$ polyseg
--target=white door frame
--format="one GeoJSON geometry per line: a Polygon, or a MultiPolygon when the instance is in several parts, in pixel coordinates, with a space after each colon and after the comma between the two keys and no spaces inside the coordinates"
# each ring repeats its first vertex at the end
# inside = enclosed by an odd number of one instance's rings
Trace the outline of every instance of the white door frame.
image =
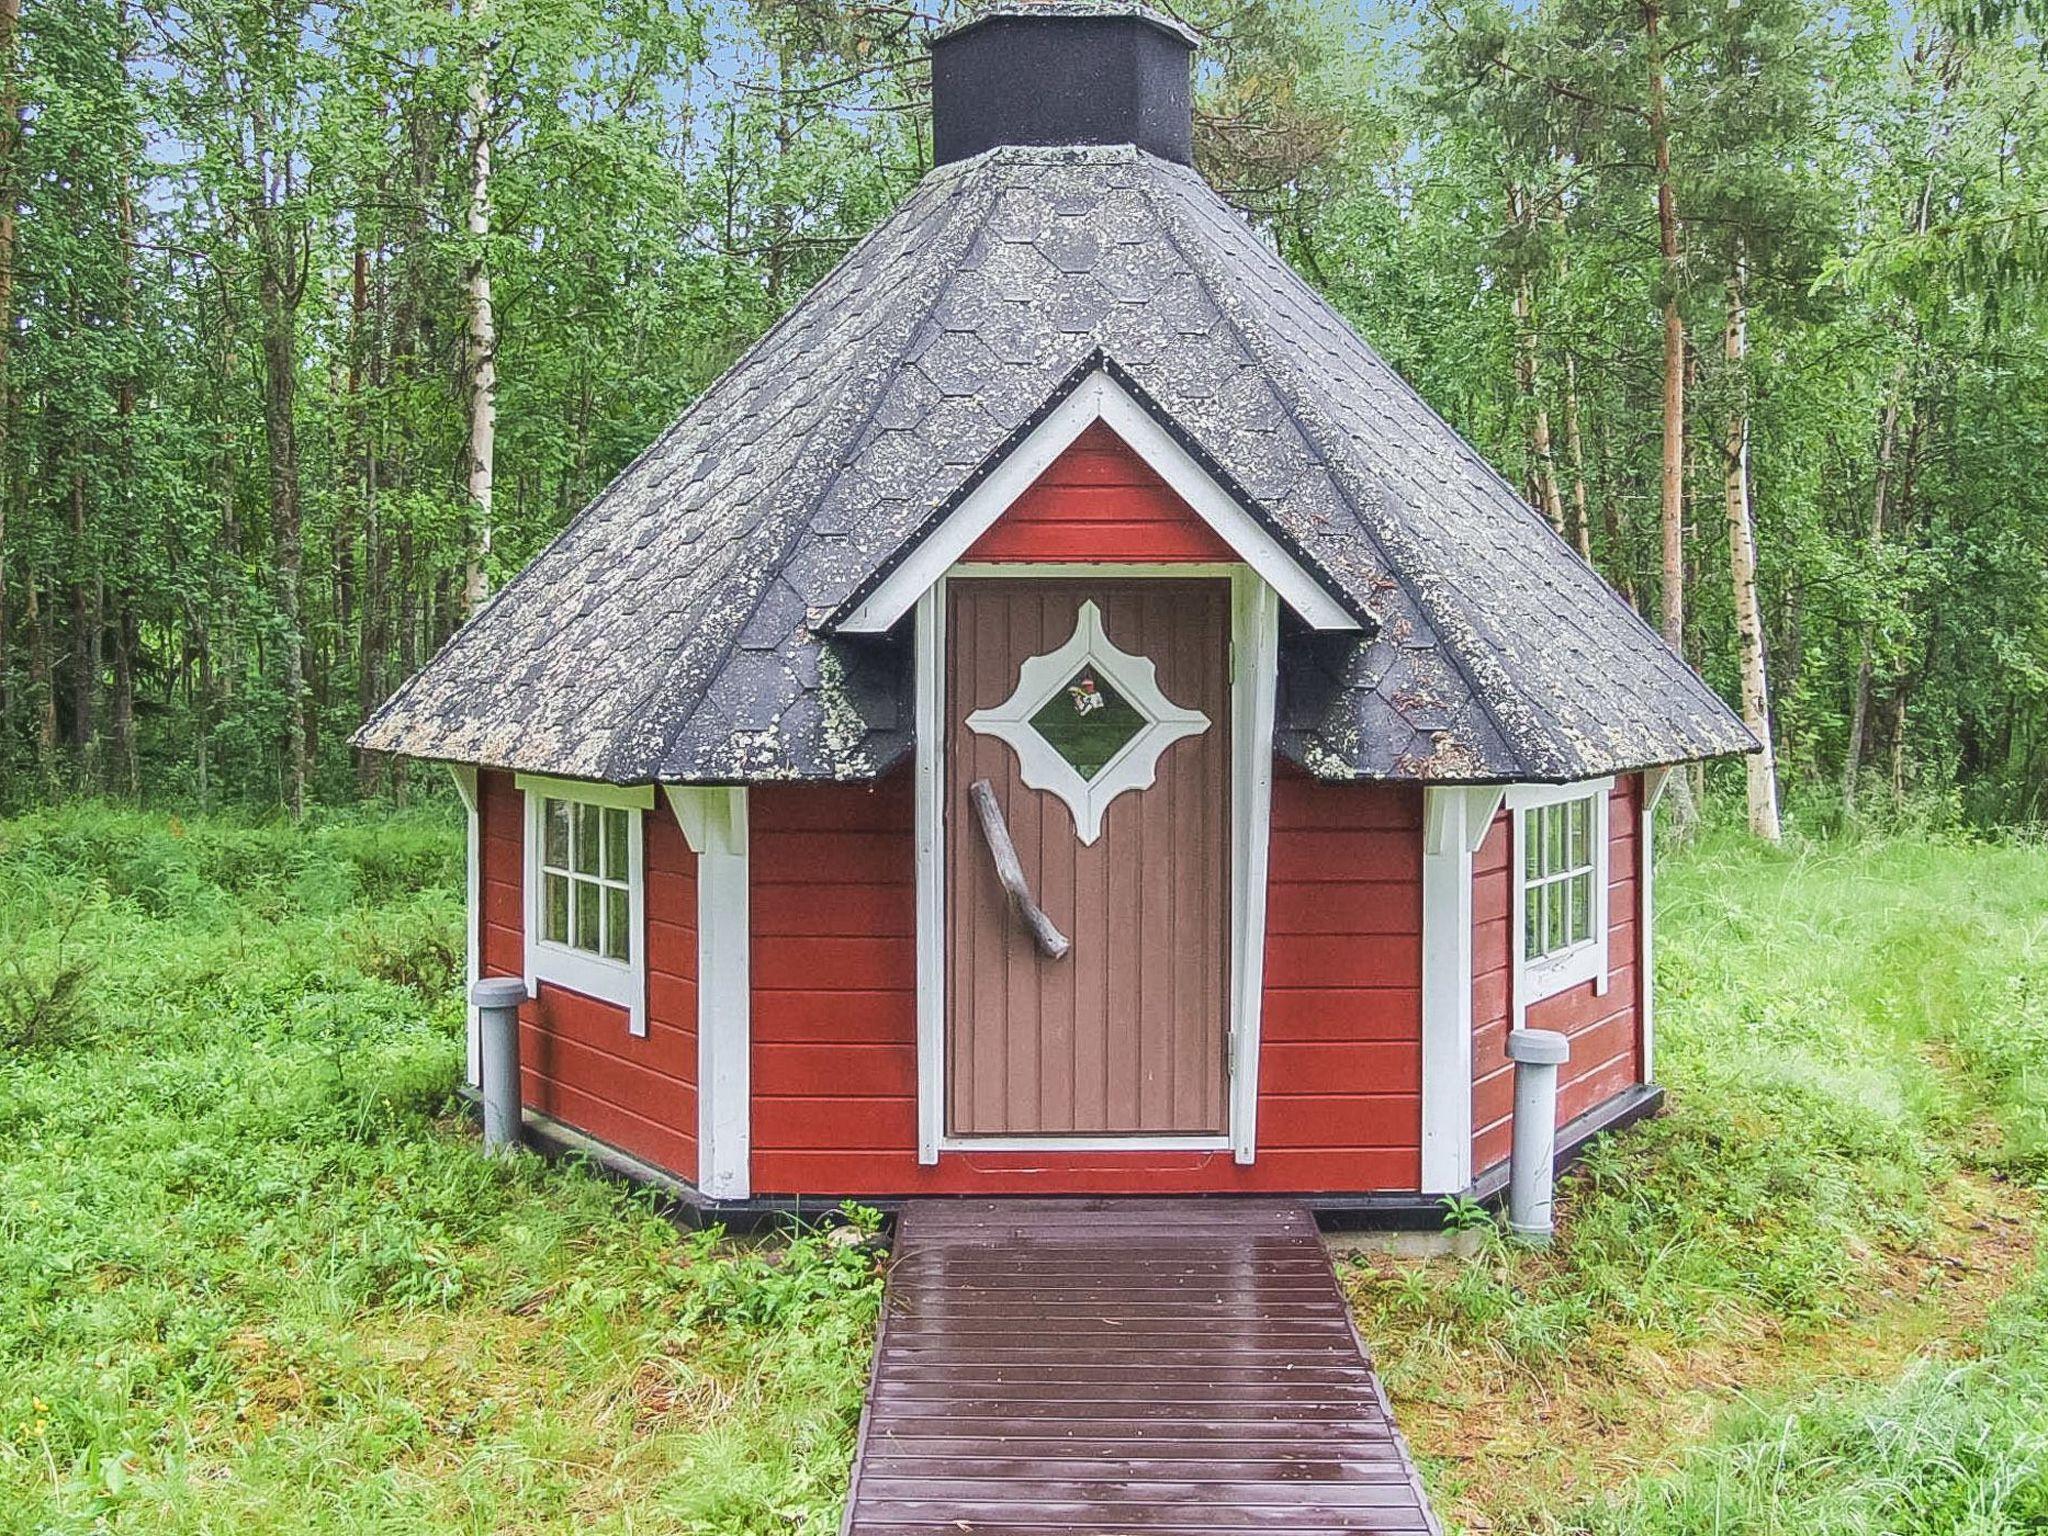
{"type": "Polygon", "coordinates": [[[1278,629],[1279,594],[1252,569],[1240,563],[956,563],[921,592],[915,604],[915,812],[919,1162],[928,1166],[950,1151],[1230,1151],[1239,1165],[1255,1160],[1259,1037],[1262,1006],[1278,629]],[[950,723],[946,717],[946,595],[954,577],[1095,580],[1221,578],[1231,582],[1232,882],[1229,922],[1228,1125],[1227,1135],[954,1137],[946,1133],[946,884],[944,815],[950,723]]]}

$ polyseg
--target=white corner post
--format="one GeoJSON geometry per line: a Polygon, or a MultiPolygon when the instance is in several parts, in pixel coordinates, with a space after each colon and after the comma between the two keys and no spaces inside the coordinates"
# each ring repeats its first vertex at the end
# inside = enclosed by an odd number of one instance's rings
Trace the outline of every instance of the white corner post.
{"type": "Polygon", "coordinates": [[[466,812],[465,955],[464,993],[466,1016],[466,1052],[465,1081],[473,1087],[481,1086],[481,1030],[479,1009],[471,994],[480,975],[480,931],[482,922],[480,793],[479,772],[475,765],[450,763],[446,765],[466,812]]]}
{"type": "Polygon", "coordinates": [[[751,1046],[749,848],[748,799],[744,786],[663,786],[687,842],[698,857],[698,1188],[714,1199],[743,1199],[751,1194],[751,1046]]]}
{"type": "Polygon", "coordinates": [[[1509,1229],[1515,1236],[1538,1245],[1548,1244],[1554,1232],[1553,1199],[1560,1066],[1569,1059],[1569,1041],[1561,1032],[1537,1029],[1515,1029],[1508,1036],[1505,1053],[1514,1065],[1514,1103],[1510,1176],[1509,1229]]]}
{"type": "Polygon", "coordinates": [[[1258,1072],[1264,993],[1263,964],[1265,955],[1280,597],[1273,587],[1248,569],[1233,581],[1232,721],[1237,760],[1233,773],[1233,856],[1238,866],[1233,884],[1231,936],[1234,997],[1229,1063],[1230,1113],[1233,1159],[1238,1166],[1255,1163],[1258,1072]]]}
{"type": "Polygon", "coordinates": [[[1422,882],[1422,1058],[1421,1191],[1426,1194],[1459,1194],[1471,1184],[1473,1063],[1472,1036],[1474,860],[1505,794],[1501,786],[1429,786],[1424,788],[1422,882]]]}
{"type": "Polygon", "coordinates": [[[923,1166],[936,1165],[944,1130],[943,1072],[945,999],[944,918],[944,694],[942,673],[944,580],[940,580],[916,598],[914,626],[915,851],[916,995],[918,1058],[918,1161],[923,1166]]]}
{"type": "Polygon", "coordinates": [[[1643,774],[1638,842],[1638,955],[1641,1079],[1644,1084],[1655,1083],[1654,1056],[1655,1039],[1654,1028],[1655,982],[1654,952],[1654,814],[1674,770],[1670,766],[1647,770],[1643,774]]]}

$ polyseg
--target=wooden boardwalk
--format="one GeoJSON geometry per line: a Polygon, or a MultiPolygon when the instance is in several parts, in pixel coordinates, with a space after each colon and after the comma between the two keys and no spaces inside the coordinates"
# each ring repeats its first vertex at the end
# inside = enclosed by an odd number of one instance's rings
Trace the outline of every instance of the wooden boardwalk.
{"type": "Polygon", "coordinates": [[[849,1536],[1046,1536],[1060,1532],[1176,1536],[1268,1530],[1298,1536],[1438,1530],[1307,1210],[1284,1200],[913,1201],[902,1213],[843,1531],[849,1536]]]}

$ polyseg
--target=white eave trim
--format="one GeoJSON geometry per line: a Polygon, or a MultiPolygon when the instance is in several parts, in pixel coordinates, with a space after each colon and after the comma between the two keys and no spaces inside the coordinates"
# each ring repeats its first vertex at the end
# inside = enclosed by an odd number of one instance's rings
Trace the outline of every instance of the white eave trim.
{"type": "Polygon", "coordinates": [[[895,625],[1088,427],[1102,420],[1167,483],[1295,613],[1315,630],[1356,630],[1362,626],[1231,494],[1105,370],[1093,371],[1021,441],[839,626],[849,633],[882,633],[895,625]]]}

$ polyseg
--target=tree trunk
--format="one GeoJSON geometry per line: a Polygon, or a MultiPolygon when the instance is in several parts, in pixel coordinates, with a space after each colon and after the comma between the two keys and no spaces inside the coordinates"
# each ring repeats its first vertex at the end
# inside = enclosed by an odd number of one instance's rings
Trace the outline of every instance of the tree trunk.
{"type": "MultiPolygon", "coordinates": [[[[71,569],[70,592],[69,674],[72,706],[72,738],[75,772],[80,789],[94,789],[98,776],[98,731],[96,701],[99,678],[101,608],[89,519],[84,469],[78,466],[71,472],[68,495],[71,569]]],[[[85,445],[74,440],[72,451],[82,457],[85,445]]]]}
{"type": "Polygon", "coordinates": [[[1663,293],[1661,497],[1660,506],[1661,564],[1661,632],[1668,643],[1682,652],[1685,632],[1685,328],[1680,308],[1681,252],[1671,164],[1667,85],[1660,33],[1661,17],[1656,0],[1643,8],[1651,74],[1649,123],[1655,166],[1659,253],[1659,284],[1663,293]]]}
{"type": "MultiPolygon", "coordinates": [[[[1907,366],[1903,354],[1896,364],[1881,417],[1877,460],[1870,511],[1865,537],[1866,561],[1874,572],[1884,543],[1907,366]]],[[[1842,795],[1845,813],[1854,811],[1868,724],[1875,636],[1873,624],[1867,619],[1859,629],[1859,661],[1853,694],[1843,772],[1842,795]]]]}
{"type": "MultiPolygon", "coordinates": [[[[258,192],[253,221],[257,231],[264,425],[267,453],[274,585],[282,633],[282,688],[286,711],[284,741],[285,797],[294,817],[303,816],[308,770],[304,637],[302,615],[303,540],[301,490],[295,416],[297,361],[296,308],[297,288],[291,239],[280,231],[268,184],[258,192]]],[[[259,145],[268,136],[258,115],[259,145]]]]}
{"type": "Polygon", "coordinates": [[[52,646],[50,610],[40,599],[38,573],[31,567],[25,582],[25,621],[29,631],[29,691],[35,726],[37,772],[46,794],[54,791],[58,782],[56,689],[51,657],[52,646]]]}
{"type": "MultiPolygon", "coordinates": [[[[1686,334],[1680,306],[1681,251],[1671,165],[1668,90],[1661,36],[1660,0],[1651,0],[1642,7],[1650,69],[1650,132],[1655,166],[1660,285],[1663,294],[1661,493],[1660,502],[1660,630],[1667,643],[1683,656],[1686,636],[1685,495],[1685,396],[1686,334]]],[[[1667,793],[1674,825],[1683,828],[1696,819],[1697,811],[1688,774],[1674,775],[1667,793]]]]}
{"type": "Polygon", "coordinates": [[[6,557],[7,516],[14,482],[9,472],[13,402],[10,347],[12,336],[12,297],[16,235],[16,189],[20,118],[16,49],[20,0],[0,0],[0,741],[11,739],[15,706],[12,671],[7,644],[11,632],[6,557]]]}
{"type": "MultiPolygon", "coordinates": [[[[1564,517],[1555,466],[1549,419],[1540,391],[1540,373],[1532,275],[1518,260],[1512,299],[1515,334],[1515,364],[1518,387],[1529,416],[1528,423],[1531,451],[1531,477],[1536,500],[1554,531],[1564,534],[1564,517]]],[[[1511,185],[1507,190],[1509,217],[1518,228],[1533,222],[1521,190],[1511,185]]]]}
{"type": "Polygon", "coordinates": [[[1602,513],[1608,546],[1610,568],[1616,587],[1630,605],[1640,611],[1636,562],[1624,526],[1617,489],[1617,480],[1606,416],[1602,415],[1597,428],[1601,469],[1600,473],[1602,513]]]}
{"type": "Polygon", "coordinates": [[[1757,594],[1755,537],[1750,494],[1746,297],[1741,261],[1729,280],[1724,352],[1736,401],[1728,415],[1724,469],[1731,572],[1739,658],[1743,720],[1763,748],[1746,759],[1748,815],[1752,833],[1771,842],[1780,842],[1781,833],[1765,644],[1757,594]]]}
{"type": "MultiPolygon", "coordinates": [[[[488,567],[493,541],[492,504],[495,448],[496,340],[488,250],[490,230],[491,110],[486,63],[489,49],[479,36],[468,80],[468,129],[470,137],[470,192],[467,211],[467,231],[470,243],[467,289],[469,304],[467,340],[469,384],[468,490],[473,509],[474,527],[463,592],[465,615],[474,613],[488,594],[488,567]]],[[[481,26],[487,11],[486,0],[472,0],[472,22],[481,26]]]]}
{"type": "Polygon", "coordinates": [[[1575,358],[1568,352],[1565,359],[1566,389],[1564,405],[1567,445],[1572,464],[1572,521],[1571,536],[1580,555],[1588,564],[1592,563],[1585,454],[1581,430],[1575,358]]]}
{"type": "MultiPolygon", "coordinates": [[[[349,378],[350,429],[353,439],[353,473],[361,523],[363,586],[358,607],[359,627],[357,650],[357,720],[364,720],[382,700],[386,555],[380,523],[375,441],[362,389],[365,374],[375,375],[367,250],[357,248],[352,292],[353,348],[349,378]]],[[[366,797],[376,792],[381,759],[359,750],[354,754],[358,792],[366,797]]],[[[377,313],[381,322],[386,287],[380,266],[377,313]]],[[[383,334],[379,323],[373,335],[383,334]]]]}

